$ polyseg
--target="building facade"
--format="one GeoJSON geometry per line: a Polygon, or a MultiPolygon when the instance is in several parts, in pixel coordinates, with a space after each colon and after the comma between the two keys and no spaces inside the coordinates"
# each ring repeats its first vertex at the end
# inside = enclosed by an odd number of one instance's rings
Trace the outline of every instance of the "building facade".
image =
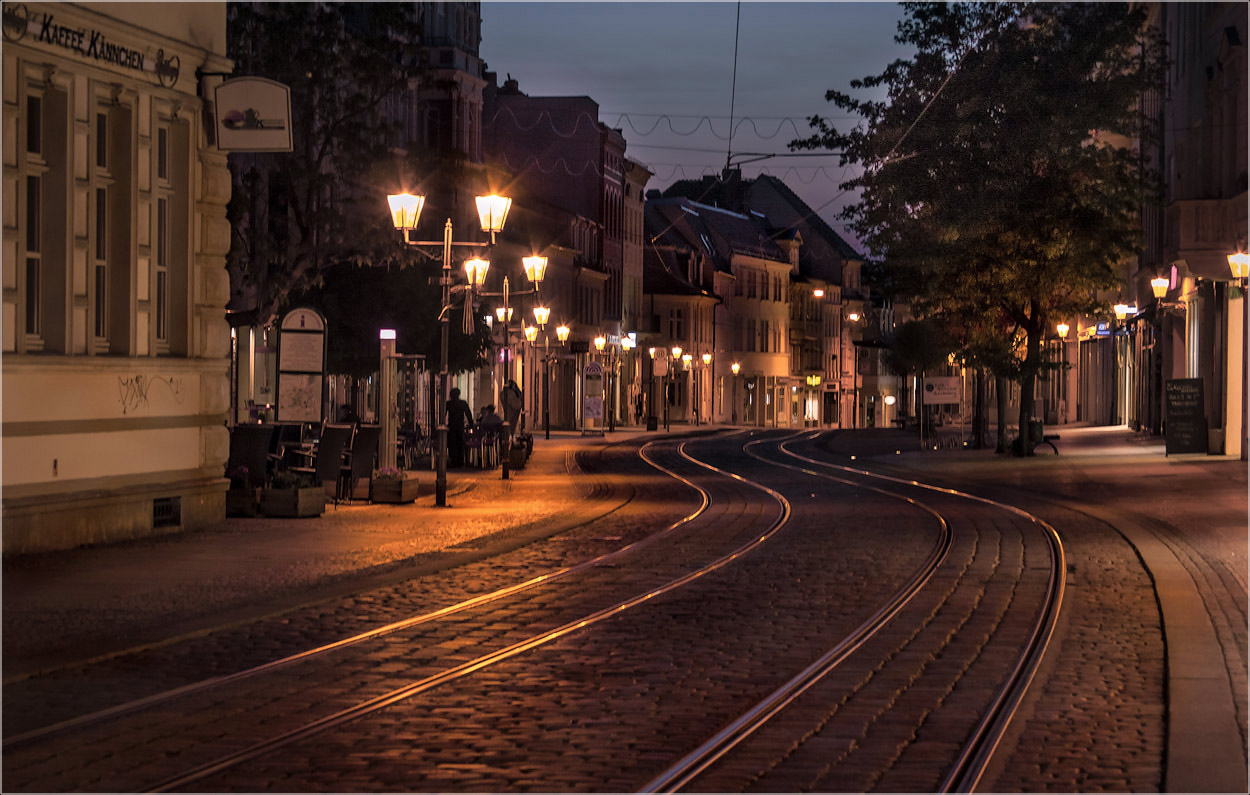
{"type": "Polygon", "coordinates": [[[5,552],[63,548],[201,526],[223,516],[226,484],[229,330],[223,314],[230,288],[224,265],[231,238],[225,210],[231,191],[225,155],[216,151],[205,121],[199,74],[231,71],[225,56],[226,4],[32,3],[4,7],[3,504],[5,552]]]}
{"type": "Polygon", "coordinates": [[[1151,23],[1163,31],[1171,59],[1163,92],[1142,97],[1143,116],[1159,131],[1157,144],[1142,154],[1163,179],[1163,204],[1142,207],[1144,249],[1127,274],[1125,292],[1114,298],[1127,308],[1115,322],[1081,319],[1079,342],[1060,343],[1062,357],[1079,357],[1079,405],[1064,401],[1068,419],[1128,425],[1147,433],[1166,434],[1166,385],[1174,379],[1195,379],[1201,383],[1206,428],[1205,453],[1246,456],[1246,282],[1233,278],[1228,255],[1247,251],[1247,7],[1242,3],[1151,4],[1151,23]],[[1158,297],[1150,282],[1163,279],[1158,297]]]}

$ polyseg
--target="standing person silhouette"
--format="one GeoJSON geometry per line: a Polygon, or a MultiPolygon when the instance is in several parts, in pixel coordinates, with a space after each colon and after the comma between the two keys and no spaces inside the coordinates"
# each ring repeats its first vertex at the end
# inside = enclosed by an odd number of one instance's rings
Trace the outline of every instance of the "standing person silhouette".
{"type": "Polygon", "coordinates": [[[504,421],[508,424],[512,434],[520,433],[521,429],[518,425],[522,410],[523,398],[522,393],[515,380],[509,379],[505,385],[500,391],[500,403],[504,421]]]}
{"type": "Polygon", "coordinates": [[[466,448],[465,443],[466,426],[472,423],[472,410],[468,403],[460,397],[460,388],[452,388],[446,405],[448,429],[447,433],[448,467],[460,467],[464,465],[466,448]]]}

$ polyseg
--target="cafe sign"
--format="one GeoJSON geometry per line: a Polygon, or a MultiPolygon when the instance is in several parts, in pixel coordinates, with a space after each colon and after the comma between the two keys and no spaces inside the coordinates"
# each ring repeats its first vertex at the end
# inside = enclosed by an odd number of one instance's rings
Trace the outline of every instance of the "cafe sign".
{"type": "Polygon", "coordinates": [[[163,49],[157,49],[155,53],[110,38],[102,31],[66,23],[64,16],[46,12],[30,12],[24,3],[5,4],[3,11],[3,37],[6,42],[22,42],[42,44],[65,50],[87,59],[145,73],[167,88],[171,88],[177,83],[180,72],[180,59],[176,54],[166,57],[163,49]]]}

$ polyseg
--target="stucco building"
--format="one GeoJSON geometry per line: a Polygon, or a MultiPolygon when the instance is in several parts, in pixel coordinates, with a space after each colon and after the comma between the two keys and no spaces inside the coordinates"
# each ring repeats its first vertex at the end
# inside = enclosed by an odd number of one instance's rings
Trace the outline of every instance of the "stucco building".
{"type": "Polygon", "coordinates": [[[224,515],[229,332],[223,312],[230,290],[224,264],[231,237],[225,211],[231,188],[225,155],[214,150],[198,80],[200,72],[227,72],[225,3],[32,3],[4,5],[3,437],[3,535],[5,552],[60,548],[199,526],[224,515]]]}

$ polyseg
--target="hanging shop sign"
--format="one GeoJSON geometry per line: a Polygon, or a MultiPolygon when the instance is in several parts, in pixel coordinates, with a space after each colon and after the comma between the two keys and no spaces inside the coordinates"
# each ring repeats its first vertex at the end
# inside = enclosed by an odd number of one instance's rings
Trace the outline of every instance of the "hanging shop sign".
{"type": "Polygon", "coordinates": [[[1165,455],[1176,453],[1208,453],[1208,433],[1205,409],[1203,380],[1199,378],[1185,379],[1168,379],[1165,384],[1165,455]]]}
{"type": "Polygon", "coordinates": [[[180,76],[180,58],[176,55],[166,56],[163,48],[151,49],[110,38],[106,33],[87,26],[80,26],[66,21],[66,16],[45,12],[30,12],[24,3],[4,4],[3,15],[3,37],[6,42],[44,45],[69,52],[82,58],[143,73],[164,87],[173,88],[180,76]]]}
{"type": "Polygon", "coordinates": [[[223,82],[215,88],[214,97],[218,149],[222,151],[272,152],[293,151],[291,120],[290,89],[286,85],[260,77],[240,77],[223,82]]]}
{"type": "Polygon", "coordinates": [[[277,419],[282,421],[318,423],[324,420],[323,405],[323,394],[325,386],[325,319],[315,310],[306,307],[292,310],[283,317],[280,324],[277,387],[277,419]]]}

